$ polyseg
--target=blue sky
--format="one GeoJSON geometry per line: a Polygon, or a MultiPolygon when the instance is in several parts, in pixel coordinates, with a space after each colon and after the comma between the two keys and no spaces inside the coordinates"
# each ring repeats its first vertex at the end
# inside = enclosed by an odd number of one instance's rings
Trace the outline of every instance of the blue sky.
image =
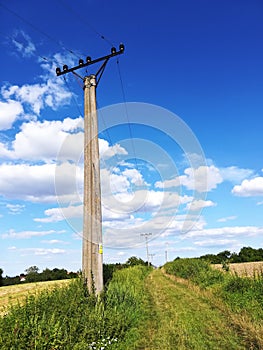
{"type": "MultiPolygon", "coordinates": [[[[208,253],[217,253],[225,249],[238,252],[242,246],[263,247],[262,205],[263,199],[262,149],[263,79],[263,6],[261,1],[226,0],[148,1],[81,1],[77,4],[64,0],[46,1],[41,8],[32,0],[19,1],[8,2],[0,1],[0,238],[1,245],[0,266],[9,277],[21,273],[30,266],[37,265],[40,269],[58,267],[76,271],[81,268],[82,192],[83,93],[81,80],[70,74],[56,78],[55,68],[64,64],[77,65],[79,58],[91,57],[96,58],[109,53],[113,45],[125,44],[125,53],[109,62],[97,89],[99,111],[104,254],[104,262],[122,262],[132,255],[146,258],[145,241],[141,233],[152,233],[149,248],[154,264],[160,265],[165,262],[165,249],[169,258],[198,256],[208,253]]],[[[96,72],[97,66],[79,72],[83,76],[96,72]]]]}

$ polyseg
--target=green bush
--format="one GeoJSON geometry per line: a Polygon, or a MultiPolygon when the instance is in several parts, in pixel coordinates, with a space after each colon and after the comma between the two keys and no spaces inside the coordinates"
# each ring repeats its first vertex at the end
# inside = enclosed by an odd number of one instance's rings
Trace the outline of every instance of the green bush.
{"type": "Polygon", "coordinates": [[[182,278],[188,279],[192,281],[202,287],[207,287],[214,284],[221,283],[224,279],[223,273],[217,270],[213,269],[207,261],[202,259],[196,258],[187,258],[183,259],[177,259],[164,265],[165,270],[167,273],[175,275],[182,278]]]}
{"type": "Polygon", "coordinates": [[[225,278],[225,282],[222,286],[220,294],[223,299],[230,305],[233,310],[238,312],[243,311],[247,313],[255,320],[263,320],[263,280],[262,276],[258,276],[253,278],[234,276],[232,275],[227,278],[225,278]]]}
{"type": "Polygon", "coordinates": [[[231,308],[235,312],[247,313],[254,321],[263,322],[263,275],[254,276],[254,278],[242,277],[222,272],[212,268],[210,264],[205,260],[199,258],[187,259],[177,259],[164,265],[164,267],[167,273],[175,275],[182,278],[188,279],[203,288],[210,287],[215,287],[214,290],[231,308]]]}

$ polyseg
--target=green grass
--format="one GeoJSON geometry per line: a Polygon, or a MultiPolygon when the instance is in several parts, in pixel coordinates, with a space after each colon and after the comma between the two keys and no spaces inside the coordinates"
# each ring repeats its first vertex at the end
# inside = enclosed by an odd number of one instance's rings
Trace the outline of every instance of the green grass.
{"type": "Polygon", "coordinates": [[[139,266],[118,271],[114,274],[106,292],[99,298],[89,294],[81,279],[69,282],[69,285],[50,291],[45,291],[36,296],[32,295],[27,297],[22,306],[18,305],[11,306],[6,316],[0,318],[0,346],[1,350],[20,349],[53,349],[73,350],[108,349],[128,349],[127,344],[135,342],[137,325],[143,313],[142,306],[142,300],[144,284],[144,280],[148,272],[147,268],[139,266]]]}
{"type": "Polygon", "coordinates": [[[140,265],[116,271],[108,284],[105,292],[98,297],[89,294],[81,279],[71,280],[61,287],[27,295],[26,299],[22,298],[19,304],[10,306],[6,315],[0,318],[0,350],[26,349],[53,350],[95,350],[99,349],[128,350],[146,350],[151,349],[174,350],[225,349],[229,350],[248,349],[263,349],[262,305],[262,276],[253,279],[241,278],[212,270],[208,264],[197,259],[180,259],[165,265],[166,270],[172,275],[166,275],[160,270],[152,270],[140,265]]]}
{"type": "Polygon", "coordinates": [[[182,350],[207,350],[226,349],[230,350],[247,349],[245,342],[234,327],[228,314],[211,301],[210,296],[203,291],[196,288],[191,288],[186,284],[179,283],[165,276],[160,270],[155,270],[147,279],[147,289],[148,297],[146,300],[145,309],[148,315],[147,321],[141,327],[142,336],[140,345],[136,349],[169,350],[179,349],[182,350]]]}
{"type": "Polygon", "coordinates": [[[3,286],[0,289],[0,315],[5,313],[6,310],[11,304],[14,305],[18,303],[22,304],[25,299],[31,295],[36,295],[40,292],[46,290],[52,290],[66,285],[71,281],[68,279],[64,280],[52,281],[41,282],[29,283],[22,283],[17,285],[3,286]]]}
{"type": "Polygon", "coordinates": [[[251,342],[250,348],[255,349],[263,349],[263,276],[259,274],[255,274],[251,278],[234,275],[230,273],[225,273],[212,269],[211,266],[201,259],[179,259],[165,265],[164,267],[167,273],[187,279],[191,281],[202,288],[210,290],[213,296],[225,303],[226,307],[230,308],[233,316],[232,318],[240,329],[241,333],[246,334],[247,339],[251,342]]]}

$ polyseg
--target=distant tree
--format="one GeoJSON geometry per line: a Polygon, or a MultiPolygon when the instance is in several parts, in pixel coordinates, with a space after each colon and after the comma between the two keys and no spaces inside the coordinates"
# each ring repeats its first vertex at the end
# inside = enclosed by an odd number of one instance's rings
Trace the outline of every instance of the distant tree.
{"type": "Polygon", "coordinates": [[[53,279],[52,276],[52,271],[50,269],[46,268],[46,269],[42,271],[41,276],[41,280],[44,281],[49,281],[53,279]]]}
{"type": "Polygon", "coordinates": [[[249,262],[258,261],[258,254],[257,250],[252,248],[253,247],[244,247],[240,249],[239,255],[241,262],[249,262]]]}
{"type": "Polygon", "coordinates": [[[0,267],[0,288],[3,284],[3,280],[2,273],[3,275],[3,271],[0,267]]]}
{"type": "Polygon", "coordinates": [[[39,272],[39,268],[36,266],[33,266],[29,267],[29,268],[25,270],[26,274],[35,273],[37,274],[39,272]]]}
{"type": "Polygon", "coordinates": [[[18,284],[20,283],[20,279],[19,276],[11,277],[7,276],[3,278],[3,285],[5,286],[18,284]]]}
{"type": "Polygon", "coordinates": [[[39,268],[36,266],[33,266],[29,267],[29,268],[25,270],[27,276],[26,277],[26,281],[29,282],[35,282],[40,280],[40,277],[38,271],[39,273],[39,268]]]}
{"type": "Polygon", "coordinates": [[[208,262],[212,264],[220,264],[221,262],[221,261],[220,257],[214,254],[207,254],[200,257],[200,258],[207,261],[208,262]]]}
{"type": "Polygon", "coordinates": [[[238,254],[234,252],[231,254],[230,261],[232,263],[237,263],[241,262],[241,260],[239,254],[238,254]]]}
{"type": "Polygon", "coordinates": [[[126,263],[127,266],[132,266],[141,265],[146,266],[147,264],[147,262],[146,262],[142,259],[135,256],[133,256],[129,258],[126,263]]]}
{"type": "Polygon", "coordinates": [[[217,254],[217,258],[218,257],[220,261],[219,263],[225,262],[225,261],[229,260],[229,259],[231,256],[231,252],[228,250],[224,250],[226,251],[223,251],[217,254]]]}
{"type": "Polygon", "coordinates": [[[115,264],[103,264],[103,280],[105,285],[112,279],[113,273],[117,270],[119,270],[125,267],[127,267],[123,264],[117,263],[115,264]]]}
{"type": "Polygon", "coordinates": [[[57,280],[66,279],[68,278],[67,271],[68,270],[55,268],[52,271],[52,276],[53,278],[51,279],[57,280]]]}

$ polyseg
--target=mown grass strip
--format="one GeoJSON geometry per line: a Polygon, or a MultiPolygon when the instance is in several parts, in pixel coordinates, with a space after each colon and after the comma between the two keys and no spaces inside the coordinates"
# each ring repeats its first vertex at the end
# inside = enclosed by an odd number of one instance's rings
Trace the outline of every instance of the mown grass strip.
{"type": "Polygon", "coordinates": [[[211,268],[210,264],[202,259],[194,258],[187,258],[185,259],[177,259],[164,265],[165,271],[171,275],[182,278],[191,286],[196,286],[196,290],[202,290],[206,295],[209,290],[211,302],[227,314],[234,327],[245,341],[248,349],[263,349],[263,325],[262,327],[263,314],[262,310],[263,304],[262,294],[263,282],[263,275],[256,275],[251,278],[237,276],[230,273],[223,273],[211,268]]]}
{"type": "Polygon", "coordinates": [[[160,270],[156,270],[147,279],[147,288],[149,296],[149,303],[147,307],[149,314],[148,322],[145,323],[144,334],[138,349],[162,349],[171,350],[178,349],[182,350],[187,349],[195,350],[206,349],[226,349],[230,350],[247,349],[245,342],[239,336],[235,331],[231,329],[231,325],[227,316],[204,299],[203,295],[198,295],[195,290],[191,290],[185,285],[175,282],[164,276],[160,270]]]}

